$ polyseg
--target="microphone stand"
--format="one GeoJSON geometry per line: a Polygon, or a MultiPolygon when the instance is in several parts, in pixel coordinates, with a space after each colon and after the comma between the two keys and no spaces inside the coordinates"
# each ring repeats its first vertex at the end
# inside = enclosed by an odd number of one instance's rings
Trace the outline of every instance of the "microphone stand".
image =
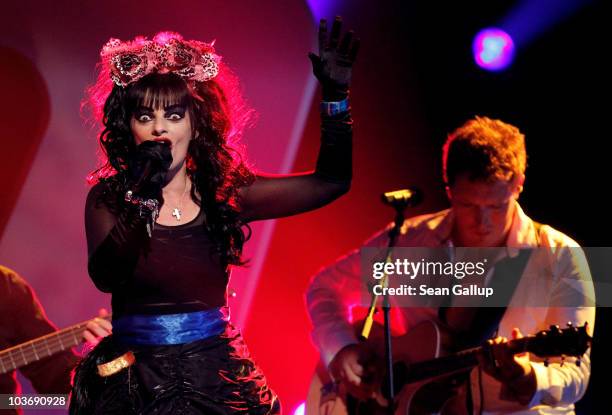
{"type": "MultiPolygon", "coordinates": [[[[393,415],[395,411],[395,395],[391,338],[390,315],[390,311],[391,307],[388,296],[387,291],[384,290],[382,310],[383,308],[384,324],[385,352],[386,367],[387,371],[386,376],[388,385],[387,396],[389,403],[387,407],[387,413],[393,415]]],[[[393,228],[389,232],[389,242],[387,247],[385,263],[392,263],[392,251],[396,244],[402,226],[404,222],[404,211],[408,204],[406,200],[394,203],[390,203],[396,211],[395,219],[393,228]]],[[[368,314],[365,320],[361,334],[361,339],[366,340],[369,336],[373,322],[373,318],[379,296],[373,292],[368,314]]],[[[383,288],[388,287],[388,276],[385,271],[380,284],[383,288]]]]}

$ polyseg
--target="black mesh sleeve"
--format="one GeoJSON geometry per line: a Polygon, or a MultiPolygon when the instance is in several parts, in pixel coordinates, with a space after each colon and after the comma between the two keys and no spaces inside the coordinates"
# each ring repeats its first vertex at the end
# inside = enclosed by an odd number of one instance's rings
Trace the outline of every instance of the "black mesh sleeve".
{"type": "Polygon", "coordinates": [[[88,268],[89,274],[97,288],[104,292],[111,292],[117,287],[123,284],[132,273],[138,260],[139,254],[147,242],[146,223],[146,217],[140,217],[137,206],[126,205],[119,214],[113,214],[105,202],[105,184],[100,183],[93,187],[88,194],[85,210],[85,223],[89,257],[88,262],[88,268]]]}

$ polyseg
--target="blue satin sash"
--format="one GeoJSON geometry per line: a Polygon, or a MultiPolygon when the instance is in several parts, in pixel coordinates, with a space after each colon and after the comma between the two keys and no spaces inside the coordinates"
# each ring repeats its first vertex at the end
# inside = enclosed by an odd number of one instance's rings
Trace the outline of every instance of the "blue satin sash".
{"type": "Polygon", "coordinates": [[[113,337],[124,344],[145,345],[170,345],[183,344],[221,334],[225,330],[228,320],[227,315],[221,307],[208,310],[186,313],[159,315],[126,315],[112,321],[113,329],[113,337]]]}

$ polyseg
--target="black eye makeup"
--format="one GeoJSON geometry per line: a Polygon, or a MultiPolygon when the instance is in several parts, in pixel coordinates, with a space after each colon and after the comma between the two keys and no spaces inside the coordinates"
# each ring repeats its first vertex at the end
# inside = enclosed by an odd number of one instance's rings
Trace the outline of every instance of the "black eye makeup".
{"type": "Polygon", "coordinates": [[[133,115],[134,119],[138,120],[139,121],[147,121],[153,118],[153,110],[150,108],[142,106],[135,108],[133,115]]]}
{"type": "Polygon", "coordinates": [[[181,119],[185,116],[186,109],[184,106],[178,105],[173,105],[164,108],[165,116],[166,118],[173,119],[181,119]]]}
{"type": "MultiPolygon", "coordinates": [[[[186,110],[186,107],[181,105],[172,105],[164,107],[164,117],[170,120],[178,121],[184,118],[186,110]]],[[[136,108],[133,115],[134,119],[135,119],[141,122],[146,122],[152,120],[154,117],[154,111],[151,107],[141,106],[136,108]]]]}

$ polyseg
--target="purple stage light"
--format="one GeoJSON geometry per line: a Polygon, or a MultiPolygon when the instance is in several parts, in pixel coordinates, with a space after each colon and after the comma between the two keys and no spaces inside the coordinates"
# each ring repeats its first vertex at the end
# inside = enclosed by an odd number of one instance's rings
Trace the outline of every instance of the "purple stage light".
{"type": "Polygon", "coordinates": [[[497,71],[502,70],[511,64],[514,56],[514,44],[512,39],[508,33],[500,29],[494,28],[487,28],[479,32],[476,36],[473,43],[473,52],[475,61],[481,68],[492,71],[497,71]]]}

